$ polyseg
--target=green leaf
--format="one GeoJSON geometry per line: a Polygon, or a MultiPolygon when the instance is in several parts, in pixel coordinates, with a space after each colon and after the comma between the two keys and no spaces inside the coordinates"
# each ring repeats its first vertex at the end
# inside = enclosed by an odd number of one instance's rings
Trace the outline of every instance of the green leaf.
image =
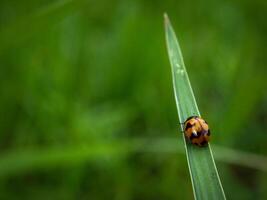
{"type": "MultiPolygon", "coordinates": [[[[186,153],[190,175],[191,177],[194,195],[195,199],[225,199],[225,195],[222,186],[216,167],[213,157],[210,145],[208,145],[205,147],[200,147],[193,145],[186,140],[185,136],[183,136],[184,140],[186,153]]],[[[172,74],[174,90],[177,108],[182,130],[183,130],[182,124],[188,117],[196,115],[200,116],[197,104],[192,90],[179,45],[173,29],[169,20],[167,14],[164,14],[165,24],[165,30],[167,46],[170,61],[172,70],[172,74]]]]}

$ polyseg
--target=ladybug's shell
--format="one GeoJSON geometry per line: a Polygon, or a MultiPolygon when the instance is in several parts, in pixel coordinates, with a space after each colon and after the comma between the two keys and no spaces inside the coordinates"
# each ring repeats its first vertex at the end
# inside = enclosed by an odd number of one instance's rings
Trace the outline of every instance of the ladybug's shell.
{"type": "Polygon", "coordinates": [[[187,138],[189,140],[194,144],[199,146],[203,146],[207,144],[210,139],[210,131],[207,122],[200,117],[196,116],[192,116],[187,119],[184,124],[184,131],[185,135],[187,138]]]}

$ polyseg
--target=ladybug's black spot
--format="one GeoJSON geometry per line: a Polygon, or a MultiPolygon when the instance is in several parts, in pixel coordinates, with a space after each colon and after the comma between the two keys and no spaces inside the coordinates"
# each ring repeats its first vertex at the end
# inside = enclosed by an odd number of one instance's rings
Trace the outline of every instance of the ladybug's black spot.
{"type": "Polygon", "coordinates": [[[197,137],[193,134],[190,136],[190,140],[194,139],[195,138],[197,137]]]}
{"type": "Polygon", "coordinates": [[[186,127],[185,128],[186,131],[188,129],[194,126],[190,123],[187,123],[186,127]]]}
{"type": "Polygon", "coordinates": [[[199,138],[201,136],[202,132],[197,132],[197,136],[195,137],[199,138]]]}
{"type": "Polygon", "coordinates": [[[187,121],[193,118],[195,119],[199,117],[196,116],[192,116],[186,119],[186,121],[187,121]]]}

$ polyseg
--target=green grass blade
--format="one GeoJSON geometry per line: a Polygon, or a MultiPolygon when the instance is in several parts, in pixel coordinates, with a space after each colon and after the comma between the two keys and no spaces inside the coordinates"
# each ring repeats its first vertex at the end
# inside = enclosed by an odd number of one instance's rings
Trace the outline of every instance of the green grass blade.
{"type": "MultiPolygon", "coordinates": [[[[186,140],[184,135],[184,140],[188,164],[193,187],[193,190],[195,199],[225,199],[224,193],[217,170],[215,164],[210,146],[204,147],[201,148],[193,145],[186,140]]],[[[184,63],[181,51],[176,37],[167,15],[164,15],[165,21],[165,30],[167,46],[170,61],[172,70],[173,83],[176,102],[180,123],[182,123],[189,117],[195,115],[200,116],[200,115],[189,80],[184,63]]],[[[184,128],[181,126],[182,130],[184,128]]]]}

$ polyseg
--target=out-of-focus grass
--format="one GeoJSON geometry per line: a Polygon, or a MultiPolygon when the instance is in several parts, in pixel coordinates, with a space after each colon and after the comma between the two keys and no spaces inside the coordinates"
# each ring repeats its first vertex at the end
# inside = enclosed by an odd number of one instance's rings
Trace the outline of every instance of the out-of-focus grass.
{"type": "MultiPolygon", "coordinates": [[[[3,0],[0,4],[0,104],[1,108],[0,121],[0,146],[2,159],[14,159],[12,163],[26,163],[31,161],[31,155],[36,155],[42,151],[48,151],[47,157],[53,158],[52,150],[59,150],[54,156],[55,160],[51,163],[43,161],[41,166],[24,171],[12,166],[13,172],[0,179],[0,187],[1,199],[78,199],[192,199],[191,188],[186,162],[183,155],[170,152],[162,154],[160,145],[156,154],[142,152],[130,154],[120,160],[118,156],[90,161],[86,155],[79,160],[59,163],[60,149],[66,150],[70,147],[76,150],[86,146],[86,149],[114,141],[116,144],[110,153],[119,149],[121,139],[129,140],[133,137],[145,137],[151,140],[158,137],[173,137],[177,135],[173,128],[178,124],[174,105],[168,59],[166,55],[164,35],[162,27],[162,14],[165,10],[176,20],[173,26],[179,33],[181,43],[191,81],[194,86],[200,109],[208,120],[213,133],[212,143],[255,154],[267,155],[265,141],[267,102],[264,77],[266,62],[265,56],[266,48],[265,1],[234,1],[228,2],[200,1],[131,2],[127,1],[13,1],[3,0]],[[19,158],[12,154],[17,152],[25,155],[19,158]]],[[[266,198],[266,172],[260,171],[247,167],[228,163],[227,158],[223,156],[217,167],[223,175],[222,180],[228,195],[235,199],[266,198]]],[[[214,149],[216,156],[224,150],[214,149]]]]}
{"type": "MultiPolygon", "coordinates": [[[[166,154],[185,154],[181,140],[177,142],[174,138],[168,137],[170,138],[133,138],[129,140],[119,140],[95,143],[88,145],[84,144],[79,146],[54,147],[47,149],[33,149],[15,150],[1,155],[0,160],[0,178],[7,178],[11,176],[42,170],[50,170],[58,167],[65,168],[71,166],[76,166],[82,163],[90,162],[92,163],[107,159],[123,160],[128,157],[136,153],[144,153],[157,154],[162,157],[166,154]]],[[[222,162],[267,172],[267,157],[218,146],[213,147],[215,154],[215,159],[222,162]]]]}
{"type": "Polygon", "coordinates": [[[81,1],[63,0],[65,1],[58,1],[50,4],[36,9],[36,11],[32,11],[31,13],[27,13],[19,19],[12,21],[8,23],[1,29],[0,34],[0,40],[1,44],[0,51],[1,52],[5,51],[5,48],[15,48],[19,44],[24,41],[34,36],[34,34],[42,34],[46,28],[51,28],[57,23],[65,17],[71,13],[76,10],[81,3],[81,1]]]}

